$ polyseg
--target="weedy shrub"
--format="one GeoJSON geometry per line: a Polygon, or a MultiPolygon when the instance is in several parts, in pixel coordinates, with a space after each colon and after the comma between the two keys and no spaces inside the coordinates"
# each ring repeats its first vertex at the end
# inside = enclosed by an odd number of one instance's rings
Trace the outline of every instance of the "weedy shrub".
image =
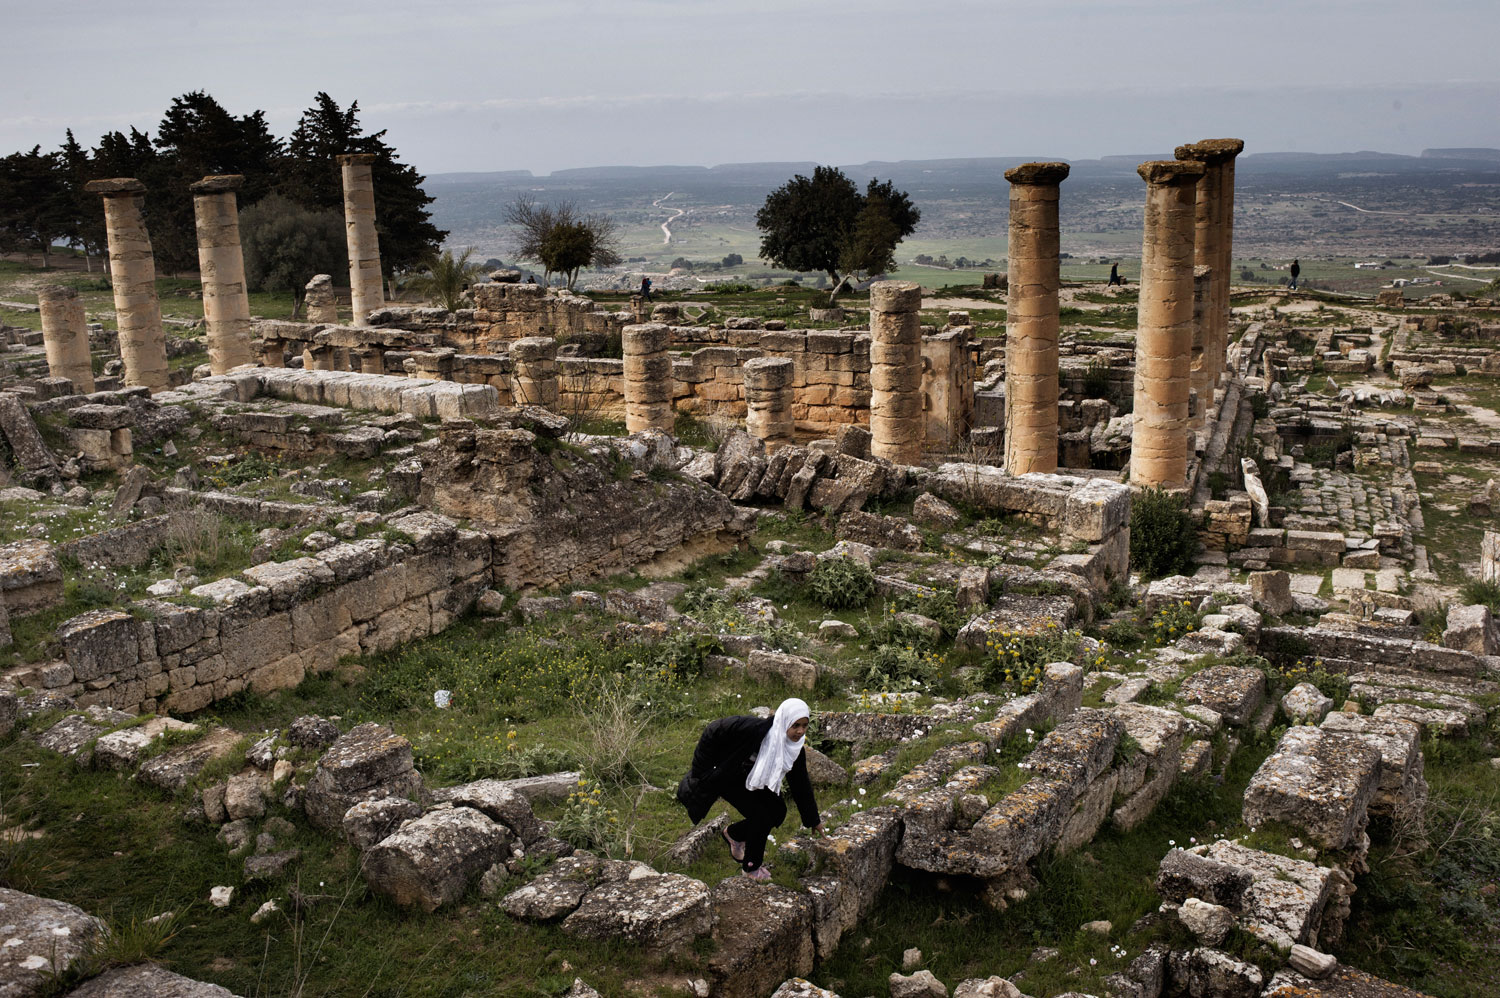
{"type": "Polygon", "coordinates": [[[1157,488],[1139,490],[1133,497],[1130,530],[1130,559],[1143,578],[1148,579],[1187,573],[1196,541],[1196,532],[1184,498],[1157,488]]]}
{"type": "Polygon", "coordinates": [[[1154,647],[1161,647],[1173,643],[1185,634],[1195,631],[1201,626],[1202,614],[1196,611],[1191,601],[1184,600],[1163,606],[1147,622],[1146,632],[1148,642],[1154,647]]]}
{"type": "Polygon", "coordinates": [[[940,675],[946,663],[946,657],[912,645],[896,644],[880,644],[873,653],[863,682],[871,689],[890,691],[910,689],[916,686],[927,686],[940,675]]]}
{"type": "Polygon", "coordinates": [[[1017,631],[1003,630],[992,632],[986,642],[983,662],[986,687],[1024,694],[1031,692],[1040,684],[1044,666],[1053,662],[1073,661],[1078,652],[1081,635],[1079,631],[1062,629],[1049,620],[1046,626],[1035,631],[1017,631]]]}
{"type": "Polygon", "coordinates": [[[1321,659],[1299,658],[1292,662],[1275,665],[1262,659],[1262,667],[1278,699],[1290,688],[1304,682],[1311,683],[1324,695],[1333,700],[1336,706],[1349,700],[1351,685],[1347,675],[1327,669],[1321,659]]]}
{"type": "Polygon", "coordinates": [[[1489,608],[1493,614],[1500,615],[1500,583],[1471,580],[1463,585],[1460,590],[1460,597],[1464,605],[1483,605],[1489,608]]]}
{"type": "Polygon", "coordinates": [[[554,835],[578,848],[600,850],[607,853],[618,847],[621,835],[618,813],[604,803],[602,787],[597,780],[581,778],[566,800],[563,810],[552,827],[554,835]]]}
{"type": "Polygon", "coordinates": [[[876,590],[874,573],[870,568],[851,558],[841,557],[820,560],[808,575],[806,584],[809,597],[826,610],[852,609],[866,606],[874,596],[876,590]]]}

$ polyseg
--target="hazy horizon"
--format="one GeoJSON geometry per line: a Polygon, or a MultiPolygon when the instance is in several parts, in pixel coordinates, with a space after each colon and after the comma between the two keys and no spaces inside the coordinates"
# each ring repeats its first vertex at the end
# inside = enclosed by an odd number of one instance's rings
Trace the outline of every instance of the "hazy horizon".
{"type": "Polygon", "coordinates": [[[263,109],[274,132],[284,137],[321,89],[345,106],[356,99],[367,130],[384,130],[404,160],[426,174],[528,170],[536,173],[604,165],[700,165],[776,161],[859,162],[1009,156],[1093,159],[1218,135],[1244,138],[1248,151],[1417,153],[1431,147],[1500,147],[1500,70],[1489,49],[1500,25],[1500,5],[1474,0],[1437,0],[1418,11],[1392,0],[1266,0],[1252,8],[1200,0],[1060,0],[1051,4],[957,0],[926,10],[884,0],[766,1],[752,8],[703,0],[561,0],[546,5],[499,2],[474,11],[435,3],[337,0],[317,6],[269,0],[254,10],[157,0],[88,10],[1,0],[10,39],[8,100],[0,111],[0,151],[59,146],[68,127],[90,146],[108,129],[153,131],[174,96],[204,89],[236,116],[263,109]]]}

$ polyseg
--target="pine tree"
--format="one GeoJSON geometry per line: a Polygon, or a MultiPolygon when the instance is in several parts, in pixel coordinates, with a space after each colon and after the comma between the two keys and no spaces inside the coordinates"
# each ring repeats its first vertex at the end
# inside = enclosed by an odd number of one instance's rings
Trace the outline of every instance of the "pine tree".
{"type": "Polygon", "coordinates": [[[421,189],[425,178],[410,166],[399,162],[394,150],[384,140],[385,130],[366,135],[359,121],[357,100],[343,110],[328,93],[318,92],[314,106],[304,112],[287,146],[288,159],[279,191],[308,209],[342,211],[342,182],[335,156],[346,153],[372,153],[377,156],[372,169],[382,268],[388,280],[396,273],[416,268],[436,253],[447,233],[431,224],[428,206],[434,200],[421,189]]]}
{"type": "Polygon", "coordinates": [[[0,248],[40,252],[44,269],[50,265],[51,248],[57,240],[65,238],[71,214],[69,208],[60,155],[54,152],[42,153],[39,145],[28,152],[18,152],[0,159],[0,248]]]}

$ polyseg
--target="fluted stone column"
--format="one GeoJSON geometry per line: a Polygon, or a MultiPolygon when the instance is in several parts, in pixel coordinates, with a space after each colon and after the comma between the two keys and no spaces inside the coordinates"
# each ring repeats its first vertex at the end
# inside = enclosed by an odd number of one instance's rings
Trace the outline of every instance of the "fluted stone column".
{"type": "Polygon", "coordinates": [[[1009,262],[1006,343],[1005,470],[1014,475],[1056,471],[1058,447],[1058,370],[1060,237],[1058,215],[1059,185],[1070,173],[1066,163],[1030,163],[1005,171],[1010,184],[1009,221],[1009,262]]]}
{"type": "Polygon", "coordinates": [[[871,379],[870,427],[872,456],[885,458],[897,464],[913,465],[920,461],[924,437],[920,308],[921,288],[917,283],[901,281],[881,281],[870,287],[871,379]]]}
{"type": "Polygon", "coordinates": [[[85,311],[75,289],[56,285],[46,285],[37,290],[43,338],[50,377],[70,379],[75,393],[86,394],[95,391],[85,311]]]}
{"type": "Polygon", "coordinates": [[[792,387],[794,364],[791,359],[780,357],[764,357],[748,360],[744,366],[744,385],[747,408],[746,429],[751,436],[765,441],[768,451],[794,442],[794,420],[792,414],[792,387]]]}
{"type": "Polygon", "coordinates": [[[1206,169],[1199,180],[1195,197],[1195,264],[1212,268],[1210,305],[1203,362],[1194,381],[1202,396],[1206,385],[1211,404],[1211,390],[1223,379],[1229,324],[1229,291],[1231,276],[1235,159],[1245,145],[1240,139],[1212,139],[1180,146],[1173,152],[1178,160],[1201,162],[1206,169]]]}
{"type": "Polygon", "coordinates": [[[1133,485],[1176,489],[1186,487],[1194,295],[1194,209],[1197,183],[1205,167],[1196,161],[1155,161],[1142,164],[1137,170],[1147,185],[1137,337],[1130,481],[1133,485]]]}
{"type": "Polygon", "coordinates": [[[169,389],[169,375],[160,307],[155,286],[154,256],[142,212],[144,184],[133,178],[116,178],[89,182],[85,190],[103,195],[107,236],[119,342],[124,368],[124,383],[129,386],[145,386],[153,393],[169,389]]]}
{"type": "Polygon", "coordinates": [[[214,375],[223,375],[235,367],[255,363],[250,341],[250,313],[238,224],[236,191],[243,185],[244,177],[239,175],[215,175],[205,177],[188,188],[193,195],[210,371],[214,375]]]}
{"type": "Polygon", "coordinates": [[[514,364],[512,379],[512,398],[515,405],[532,405],[556,411],[558,405],[559,391],[557,359],[558,343],[554,337],[526,337],[513,342],[510,347],[510,355],[514,364]]]}
{"type": "Polygon", "coordinates": [[[339,320],[336,297],[331,276],[326,274],[314,275],[305,287],[305,298],[307,321],[313,323],[338,324],[339,320]]]}
{"type": "Polygon", "coordinates": [[[366,326],[368,314],[383,305],[383,289],[378,240],[375,222],[375,206],[371,166],[376,158],[374,154],[346,154],[336,157],[342,172],[347,245],[350,267],[352,325],[366,326]]]}
{"type": "Polygon", "coordinates": [[[667,350],[670,342],[670,328],[663,323],[629,324],[622,329],[625,418],[627,434],[649,429],[658,429],[671,434],[674,425],[672,362],[667,350]]]}

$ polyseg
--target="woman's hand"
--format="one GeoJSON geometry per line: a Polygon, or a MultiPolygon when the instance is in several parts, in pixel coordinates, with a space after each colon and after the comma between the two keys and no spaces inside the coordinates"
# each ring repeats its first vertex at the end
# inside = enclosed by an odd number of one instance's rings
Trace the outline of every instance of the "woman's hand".
{"type": "Polygon", "coordinates": [[[820,822],[817,826],[812,829],[813,834],[820,836],[825,835],[825,825],[820,822]]]}

